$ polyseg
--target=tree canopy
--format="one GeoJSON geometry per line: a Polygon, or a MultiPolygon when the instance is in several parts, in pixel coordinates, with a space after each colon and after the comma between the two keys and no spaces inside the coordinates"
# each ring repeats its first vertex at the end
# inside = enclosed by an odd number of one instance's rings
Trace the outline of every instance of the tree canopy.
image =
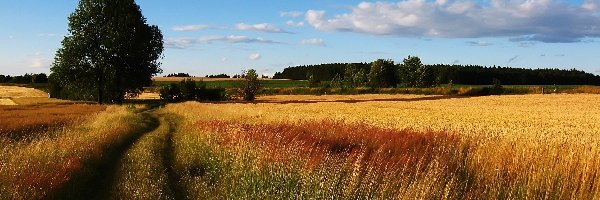
{"type": "Polygon", "coordinates": [[[151,77],[161,72],[159,59],[163,51],[163,36],[158,26],[148,25],[139,7],[134,0],[80,0],[77,9],[70,15],[68,27],[69,35],[63,39],[62,46],[57,52],[51,71],[50,80],[52,84],[51,95],[55,97],[79,100],[96,100],[100,103],[107,102],[121,103],[126,95],[137,95],[142,91],[144,86],[151,86],[151,77]]]}

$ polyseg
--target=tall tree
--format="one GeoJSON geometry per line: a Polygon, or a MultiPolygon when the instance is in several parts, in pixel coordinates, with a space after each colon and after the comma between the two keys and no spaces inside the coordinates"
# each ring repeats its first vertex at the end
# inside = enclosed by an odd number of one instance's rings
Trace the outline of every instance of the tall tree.
{"type": "Polygon", "coordinates": [[[96,100],[100,103],[107,102],[122,103],[126,94],[135,95],[140,94],[144,86],[151,85],[151,77],[161,72],[159,59],[163,51],[163,35],[157,26],[148,25],[139,7],[134,0],[80,0],[77,8],[69,17],[68,29],[70,34],[63,39],[61,48],[57,51],[51,74],[51,79],[60,90],[55,92],[54,97],[82,100],[96,100]]]}
{"type": "Polygon", "coordinates": [[[394,66],[394,61],[390,60],[379,59],[371,63],[371,69],[369,75],[369,79],[371,87],[395,87],[398,83],[397,70],[395,64],[394,66]]]}
{"type": "Polygon", "coordinates": [[[427,66],[423,65],[419,57],[413,56],[409,56],[403,60],[403,64],[399,68],[398,73],[402,83],[410,87],[423,87],[427,85],[431,82],[428,77],[429,73],[427,66]]]}

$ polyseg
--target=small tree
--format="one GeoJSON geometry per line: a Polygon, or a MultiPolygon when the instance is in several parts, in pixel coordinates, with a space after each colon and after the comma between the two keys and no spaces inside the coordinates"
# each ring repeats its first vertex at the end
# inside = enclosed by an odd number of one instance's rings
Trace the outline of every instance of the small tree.
{"type": "Polygon", "coordinates": [[[245,72],[245,74],[243,84],[242,83],[243,99],[246,101],[251,101],[255,100],[255,97],[260,87],[259,84],[258,75],[254,69],[250,69],[245,72]]]}

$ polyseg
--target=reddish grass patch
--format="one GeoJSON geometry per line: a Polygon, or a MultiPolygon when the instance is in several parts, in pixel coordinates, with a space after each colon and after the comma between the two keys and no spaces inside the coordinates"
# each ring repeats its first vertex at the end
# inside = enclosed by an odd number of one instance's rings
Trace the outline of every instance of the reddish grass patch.
{"type": "MultiPolygon", "coordinates": [[[[399,130],[383,128],[361,123],[357,124],[347,124],[342,122],[326,120],[322,121],[305,121],[294,124],[290,123],[250,124],[216,120],[213,121],[201,121],[196,124],[202,129],[219,134],[222,138],[222,144],[226,145],[249,141],[255,143],[261,144],[263,151],[274,152],[278,149],[294,146],[299,148],[295,156],[305,157],[308,161],[307,168],[312,168],[322,163],[325,158],[333,157],[351,158],[354,162],[359,162],[363,165],[373,168],[388,169],[395,169],[402,168],[404,172],[411,173],[423,172],[434,159],[443,166],[457,166],[454,159],[460,142],[456,135],[443,132],[434,132],[430,131],[420,132],[409,130],[399,130]]],[[[271,153],[268,160],[277,161],[284,160],[292,155],[271,153]]]]}
{"type": "Polygon", "coordinates": [[[31,105],[25,106],[21,105],[13,106],[0,106],[0,132],[0,136],[11,138],[9,139],[19,140],[36,137],[36,133],[44,132],[53,127],[58,127],[74,123],[87,117],[92,116],[92,114],[100,112],[105,110],[107,106],[79,104],[72,104],[68,105],[31,105]]]}

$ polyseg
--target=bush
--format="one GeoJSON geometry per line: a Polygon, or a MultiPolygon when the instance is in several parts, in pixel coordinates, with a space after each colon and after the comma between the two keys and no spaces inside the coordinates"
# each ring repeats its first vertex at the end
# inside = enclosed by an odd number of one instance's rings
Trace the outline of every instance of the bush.
{"type": "Polygon", "coordinates": [[[160,98],[168,102],[179,102],[183,100],[182,95],[181,89],[178,87],[180,86],[174,83],[171,83],[171,84],[161,87],[160,92],[160,98]]]}
{"type": "Polygon", "coordinates": [[[206,88],[206,84],[202,82],[197,82],[191,79],[185,79],[177,84],[173,83],[167,85],[160,88],[160,95],[161,99],[170,102],[176,102],[196,100],[199,101],[223,101],[229,99],[224,88],[206,88]]]}

